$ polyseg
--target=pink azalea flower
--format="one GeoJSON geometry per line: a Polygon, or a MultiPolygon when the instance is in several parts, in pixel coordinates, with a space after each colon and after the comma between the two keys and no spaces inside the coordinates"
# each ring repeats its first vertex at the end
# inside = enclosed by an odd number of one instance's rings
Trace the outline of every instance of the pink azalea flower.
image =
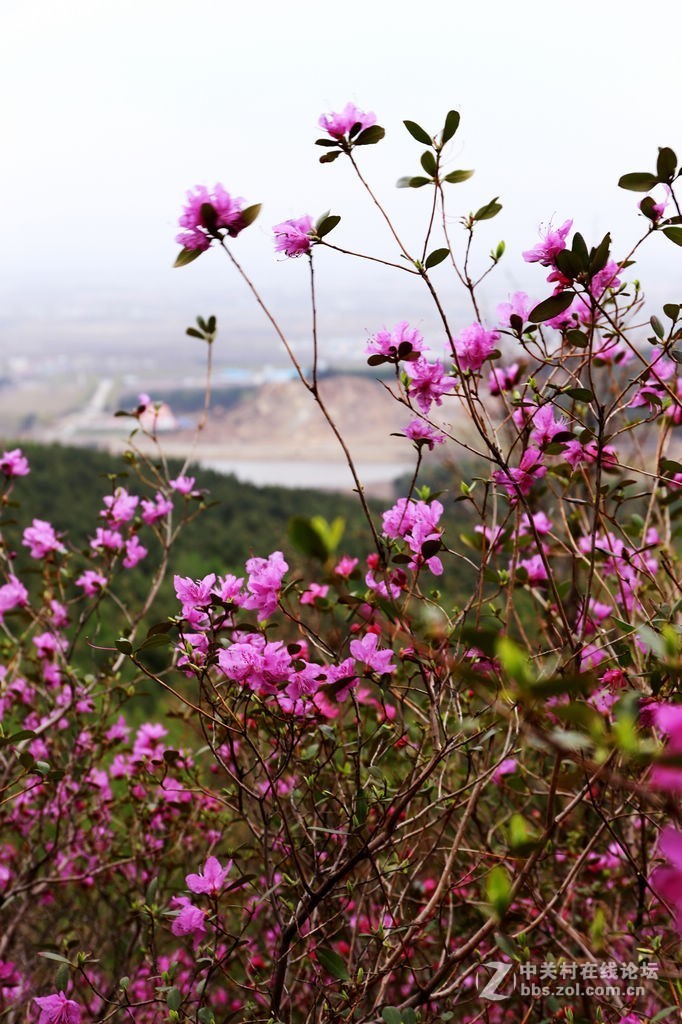
{"type": "Polygon", "coordinates": [[[141,544],[136,534],[134,534],[125,542],[126,554],[122,563],[125,568],[134,568],[141,560],[145,558],[148,552],[146,548],[141,544]]]}
{"type": "Polygon", "coordinates": [[[424,341],[420,332],[415,328],[410,327],[407,321],[402,321],[394,327],[393,332],[384,328],[371,337],[365,349],[367,356],[379,355],[390,361],[396,363],[400,360],[413,360],[425,350],[424,341]]]}
{"type": "Polygon", "coordinates": [[[223,869],[215,856],[209,856],[206,861],[202,873],[191,873],[186,876],[186,883],[189,890],[196,894],[218,895],[233,865],[231,859],[223,869]]]}
{"type": "Polygon", "coordinates": [[[85,570],[75,582],[77,586],[82,587],[86,595],[91,597],[96,595],[102,589],[107,585],[108,581],[107,577],[94,570],[85,570]]]}
{"type": "Polygon", "coordinates": [[[212,243],[213,239],[212,230],[223,229],[232,237],[236,237],[245,226],[242,216],[244,199],[232,197],[221,184],[216,184],[212,193],[204,186],[196,186],[194,190],[187,192],[187,201],[179,221],[179,226],[184,229],[176,237],[176,241],[187,249],[205,251],[212,243]],[[206,205],[212,207],[213,213],[208,223],[202,209],[206,205]]]}
{"type": "Polygon", "coordinates": [[[4,614],[19,607],[25,607],[28,601],[28,593],[26,589],[16,576],[10,573],[9,582],[0,587],[0,623],[2,623],[4,614]]]}
{"type": "Polygon", "coordinates": [[[675,914],[677,929],[682,935],[682,833],[669,825],[661,834],[659,840],[659,851],[668,861],[671,866],[657,868],[651,878],[652,886],[661,897],[672,906],[675,914]]]}
{"type": "Polygon", "coordinates": [[[391,661],[394,652],[390,649],[378,650],[378,643],[379,639],[376,633],[370,632],[361,639],[356,639],[350,642],[350,651],[353,658],[379,674],[394,672],[396,667],[391,661]]]}
{"type": "Polygon", "coordinates": [[[523,258],[527,262],[538,262],[543,266],[548,267],[553,266],[556,255],[566,248],[566,238],[572,226],[573,220],[567,220],[559,229],[548,227],[541,240],[533,249],[522,252],[523,258]]]}
{"type": "Polygon", "coordinates": [[[283,577],[289,567],[280,551],[275,551],[267,559],[259,558],[253,558],[247,561],[246,568],[249,575],[247,583],[248,596],[244,600],[243,607],[247,609],[258,609],[258,621],[264,621],[276,610],[283,577]]]}
{"type": "Polygon", "coordinates": [[[173,511],[173,503],[159,492],[157,492],[154,501],[147,499],[143,499],[141,503],[142,510],[141,517],[143,522],[148,525],[151,525],[169,514],[173,511]]]}
{"type": "Polygon", "coordinates": [[[329,585],[322,585],[312,582],[308,589],[301,594],[300,601],[300,605],[314,605],[317,598],[322,599],[327,597],[329,590],[329,585]]]}
{"type": "Polygon", "coordinates": [[[469,371],[477,372],[495,349],[500,337],[499,331],[493,330],[486,330],[481,323],[475,323],[460,332],[459,336],[453,340],[459,363],[463,371],[469,371]]]}
{"type": "Polygon", "coordinates": [[[159,723],[144,723],[138,729],[132,752],[133,760],[140,761],[146,758],[160,760],[166,747],[162,740],[167,734],[167,730],[159,723]]]}
{"type": "Polygon", "coordinates": [[[551,403],[547,403],[536,410],[531,417],[532,430],[530,436],[531,442],[538,447],[545,447],[551,443],[556,434],[567,431],[567,423],[564,417],[560,416],[556,419],[551,403]]]}
{"type": "Polygon", "coordinates": [[[177,936],[191,935],[198,940],[206,933],[205,920],[205,912],[199,908],[194,906],[187,897],[180,896],[172,898],[172,903],[181,908],[179,914],[175,917],[171,926],[172,933],[177,936]]]}
{"type": "Polygon", "coordinates": [[[504,391],[509,391],[518,383],[521,377],[521,370],[519,364],[514,363],[505,368],[501,367],[495,367],[490,371],[488,379],[488,386],[491,395],[495,396],[499,395],[504,391]]]}
{"type": "Polygon", "coordinates": [[[10,451],[5,451],[0,458],[0,471],[8,478],[27,475],[30,471],[29,465],[27,460],[19,447],[10,451]]]}
{"type": "Polygon", "coordinates": [[[76,1002],[67,998],[63,991],[44,997],[35,997],[33,1001],[37,1004],[40,1010],[40,1016],[38,1024],[80,1024],[81,1018],[81,1006],[76,1002]]]}
{"type": "Polygon", "coordinates": [[[418,448],[422,446],[428,446],[429,450],[433,450],[435,444],[444,444],[446,439],[444,435],[436,430],[432,425],[421,419],[412,419],[404,431],[404,435],[413,441],[418,448]]]}
{"type": "Polygon", "coordinates": [[[346,579],[348,579],[358,564],[358,558],[353,558],[344,554],[334,568],[334,574],[346,579]]]}
{"type": "Polygon", "coordinates": [[[97,527],[95,536],[90,543],[91,548],[95,551],[101,551],[106,550],[114,552],[120,551],[123,547],[123,537],[119,531],[97,527]]]}
{"type": "Polygon", "coordinates": [[[290,257],[295,257],[310,252],[313,244],[310,235],[313,225],[312,217],[308,215],[299,218],[288,220],[274,226],[273,230],[275,235],[275,251],[281,252],[290,257]]]}
{"type": "Polygon", "coordinates": [[[191,494],[195,483],[195,478],[183,475],[179,475],[176,479],[169,481],[171,488],[181,494],[187,495],[191,494]]]}
{"type": "Polygon", "coordinates": [[[517,771],[518,763],[515,758],[505,758],[498,766],[493,774],[492,779],[494,782],[498,782],[503,778],[508,775],[514,774],[517,771]]]}
{"type": "Polygon", "coordinates": [[[527,322],[529,313],[532,305],[528,296],[525,292],[517,291],[511,297],[510,301],[498,304],[496,311],[500,325],[506,327],[510,327],[510,319],[512,315],[520,317],[524,324],[527,322]]]}
{"type": "Polygon", "coordinates": [[[541,461],[541,454],[537,448],[528,447],[523,454],[519,467],[507,470],[496,470],[493,474],[494,481],[506,491],[513,504],[517,502],[520,493],[524,496],[528,495],[535,481],[545,476],[546,470],[541,461]]]}
{"type": "Polygon", "coordinates": [[[407,374],[411,379],[409,387],[409,396],[415,399],[422,413],[428,414],[433,403],[439,406],[442,404],[442,396],[452,392],[454,385],[453,378],[446,376],[442,363],[438,359],[433,363],[429,362],[421,355],[416,361],[407,362],[405,369],[407,374]]]}
{"type": "Polygon", "coordinates": [[[52,552],[64,552],[64,548],[50,523],[39,519],[33,519],[32,525],[24,530],[22,543],[29,548],[30,556],[36,558],[43,558],[52,552]]]}
{"type": "MultiPolygon", "coordinates": [[[[682,705],[661,704],[656,707],[654,716],[656,727],[669,738],[664,754],[676,757],[682,756],[682,705]]],[[[682,766],[676,765],[656,764],[652,770],[651,779],[651,785],[656,788],[677,792],[682,791],[682,766]]]]}
{"type": "Polygon", "coordinates": [[[100,516],[107,518],[112,525],[116,527],[132,519],[139,500],[137,496],[129,495],[125,488],[119,486],[113,495],[108,495],[104,497],[105,510],[100,512],[100,516]]]}
{"type": "Polygon", "coordinates": [[[341,113],[334,112],[320,116],[318,123],[328,134],[334,138],[339,139],[347,135],[355,124],[360,124],[362,129],[369,127],[376,124],[376,117],[373,112],[364,113],[353,104],[348,102],[341,113]]]}

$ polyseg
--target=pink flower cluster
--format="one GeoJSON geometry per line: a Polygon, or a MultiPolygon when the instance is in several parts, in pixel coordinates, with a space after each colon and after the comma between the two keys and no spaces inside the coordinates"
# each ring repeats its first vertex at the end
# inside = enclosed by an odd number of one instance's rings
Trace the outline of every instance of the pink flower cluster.
{"type": "Polygon", "coordinates": [[[340,139],[346,136],[355,125],[359,125],[363,130],[376,124],[376,115],[371,112],[365,113],[349,101],[340,113],[334,112],[320,116],[318,123],[329,135],[336,139],[340,139]]]}
{"type": "Polygon", "coordinates": [[[176,237],[176,241],[186,249],[204,251],[212,244],[216,231],[223,229],[230,237],[236,237],[245,226],[242,216],[244,200],[230,195],[221,184],[216,184],[211,192],[204,186],[199,185],[187,192],[187,202],[179,219],[179,226],[183,229],[176,237]]]}
{"type": "Polygon", "coordinates": [[[313,242],[311,235],[313,228],[313,220],[311,216],[306,215],[300,218],[288,220],[274,226],[273,231],[275,235],[275,251],[282,252],[291,258],[310,253],[313,242]]]}

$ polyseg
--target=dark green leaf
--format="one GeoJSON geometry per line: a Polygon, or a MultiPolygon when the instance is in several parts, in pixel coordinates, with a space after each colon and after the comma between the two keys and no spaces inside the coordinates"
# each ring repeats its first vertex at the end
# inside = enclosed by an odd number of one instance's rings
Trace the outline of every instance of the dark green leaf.
{"type": "Polygon", "coordinates": [[[610,233],[607,233],[602,240],[598,247],[590,253],[589,266],[589,271],[591,275],[595,275],[605,267],[610,254],[611,238],[610,233]]]}
{"type": "Polygon", "coordinates": [[[646,172],[634,172],[622,176],[618,182],[619,187],[630,191],[641,192],[648,192],[658,183],[658,179],[656,175],[646,172]]]}
{"type": "Polygon", "coordinates": [[[497,202],[498,196],[480,208],[474,215],[474,221],[481,221],[491,219],[497,215],[501,211],[502,205],[497,202]]]}
{"type": "Polygon", "coordinates": [[[659,218],[659,212],[655,209],[656,205],[653,198],[650,196],[646,196],[640,203],[639,206],[640,211],[649,219],[653,222],[656,222],[659,218]]]}
{"type": "Polygon", "coordinates": [[[355,145],[372,145],[377,143],[383,139],[385,135],[385,131],[384,128],[378,125],[374,125],[367,128],[358,135],[354,142],[355,145]]]}
{"type": "Polygon", "coordinates": [[[338,147],[338,141],[334,139],[322,138],[315,140],[315,145],[322,147],[327,147],[329,148],[334,147],[338,147]]]}
{"type": "Polygon", "coordinates": [[[460,115],[456,110],[451,110],[447,114],[442,134],[442,144],[446,144],[455,134],[459,126],[460,120],[460,115]]]}
{"type": "Polygon", "coordinates": [[[564,249],[556,254],[554,259],[557,267],[565,277],[573,280],[583,273],[585,269],[581,261],[574,252],[568,249],[564,249]]]}
{"type": "Polygon", "coordinates": [[[678,246],[682,246],[682,227],[667,227],[663,229],[663,233],[678,246]]]}
{"type": "Polygon", "coordinates": [[[674,177],[677,167],[677,158],[675,153],[670,147],[663,147],[659,149],[657,164],[657,173],[659,181],[663,183],[671,183],[674,177]]]}
{"type": "Polygon", "coordinates": [[[188,336],[196,338],[201,340],[205,340],[205,335],[200,331],[195,328],[191,327],[186,329],[186,333],[188,336]]]}
{"type": "Polygon", "coordinates": [[[182,999],[181,993],[179,989],[175,987],[168,989],[166,996],[166,1001],[169,1008],[171,1010],[177,1011],[181,1005],[182,999]]]}
{"type": "Polygon", "coordinates": [[[367,360],[368,365],[373,367],[376,366],[381,365],[389,361],[386,357],[378,353],[376,353],[369,356],[367,360]]]}
{"type": "Polygon", "coordinates": [[[64,963],[59,965],[55,974],[55,987],[58,992],[64,992],[68,986],[70,975],[69,965],[64,963]]]}
{"type": "Polygon", "coordinates": [[[575,296],[572,292],[563,292],[552,296],[537,305],[529,314],[529,320],[534,323],[544,322],[557,316],[566,310],[570,306],[573,301],[575,296]]]}
{"type": "Polygon", "coordinates": [[[288,533],[290,541],[299,551],[308,556],[323,562],[328,558],[329,553],[323,539],[314,527],[309,519],[301,516],[294,516],[289,520],[288,533]]]}
{"type": "Polygon", "coordinates": [[[137,649],[137,652],[145,651],[149,649],[167,646],[173,642],[172,638],[168,634],[157,633],[150,636],[147,636],[137,649]]]}
{"type": "Polygon", "coordinates": [[[572,246],[572,252],[580,262],[584,270],[587,270],[589,266],[589,256],[586,242],[580,232],[576,232],[573,239],[572,246]]]}
{"type": "Polygon", "coordinates": [[[593,400],[594,396],[592,391],[586,388],[578,387],[572,387],[564,390],[562,393],[576,400],[583,402],[589,402],[593,400]]]}
{"type": "Polygon", "coordinates": [[[244,227],[246,227],[253,223],[258,216],[262,208],[262,204],[254,204],[242,210],[240,217],[240,221],[244,227]]]}
{"type": "Polygon", "coordinates": [[[455,170],[444,176],[443,181],[450,183],[461,183],[471,178],[475,172],[472,170],[455,170]]]}
{"type": "Polygon", "coordinates": [[[339,954],[332,950],[324,948],[316,948],[316,957],[324,969],[334,977],[340,980],[345,981],[349,979],[348,971],[344,960],[339,954]]]}
{"type": "Polygon", "coordinates": [[[319,162],[323,164],[332,162],[337,159],[340,155],[340,150],[336,150],[325,154],[319,158],[319,162]]]}
{"type": "Polygon", "coordinates": [[[421,155],[420,162],[425,172],[432,177],[435,177],[437,170],[437,164],[436,159],[432,151],[427,150],[421,155]]]}
{"type": "Polygon", "coordinates": [[[68,965],[70,963],[68,959],[62,955],[49,951],[38,952],[38,955],[44,958],[60,963],[68,965]]]}
{"type": "Polygon", "coordinates": [[[337,215],[327,215],[316,226],[316,235],[321,238],[328,234],[337,226],[341,219],[341,217],[337,215]]]}
{"type": "Polygon", "coordinates": [[[680,312],[680,304],[664,304],[663,309],[666,316],[674,322],[676,322],[679,316],[680,312]]]}
{"type": "Polygon", "coordinates": [[[382,1018],[385,1024],[402,1024],[402,1018],[400,1010],[396,1007],[385,1007],[382,1011],[382,1018]]]}
{"type": "Polygon", "coordinates": [[[127,655],[131,655],[133,651],[132,643],[126,638],[120,638],[114,642],[116,647],[121,653],[127,655]]]}
{"type": "Polygon", "coordinates": [[[656,335],[659,339],[663,339],[665,335],[665,331],[663,326],[661,322],[657,316],[653,315],[650,318],[650,322],[653,330],[656,335]]]}
{"type": "Polygon", "coordinates": [[[413,138],[423,144],[431,146],[432,144],[432,139],[424,129],[415,122],[410,120],[405,120],[403,123],[410,134],[413,138]]]}
{"type": "Polygon", "coordinates": [[[577,329],[571,329],[566,332],[566,339],[572,346],[580,348],[586,348],[588,344],[589,340],[586,334],[577,329]]]}
{"type": "Polygon", "coordinates": [[[396,184],[397,188],[418,188],[432,183],[432,179],[418,176],[412,177],[403,177],[398,180],[396,184]]]}
{"type": "Polygon", "coordinates": [[[178,255],[172,267],[181,267],[187,265],[197,259],[201,255],[204,250],[196,249],[183,248],[178,255]]]}
{"type": "Polygon", "coordinates": [[[449,249],[445,248],[439,248],[431,252],[427,258],[424,265],[427,270],[438,265],[446,259],[450,254],[449,249]]]}

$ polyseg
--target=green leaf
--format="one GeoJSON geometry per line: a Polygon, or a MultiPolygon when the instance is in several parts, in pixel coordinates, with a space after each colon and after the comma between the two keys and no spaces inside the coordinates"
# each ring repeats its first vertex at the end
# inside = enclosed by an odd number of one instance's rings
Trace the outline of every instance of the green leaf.
{"type": "Polygon", "coordinates": [[[424,266],[427,270],[432,268],[443,262],[451,254],[448,248],[440,248],[439,249],[433,250],[426,259],[424,266]]]}
{"type": "Polygon", "coordinates": [[[432,179],[419,176],[409,177],[410,176],[399,178],[395,186],[401,188],[417,188],[432,184],[432,179]]]}
{"type": "Polygon", "coordinates": [[[326,561],[329,556],[329,551],[324,541],[310,519],[300,516],[293,516],[289,521],[288,534],[291,543],[304,554],[322,562],[326,561]]]}
{"type": "Polygon", "coordinates": [[[262,204],[254,204],[241,211],[240,220],[243,226],[246,227],[252,224],[257,218],[262,208],[262,204]]]}
{"type": "Polygon", "coordinates": [[[378,125],[373,125],[361,132],[354,141],[354,145],[372,145],[377,143],[383,139],[385,135],[385,131],[384,128],[378,125]]]}
{"type": "Polygon", "coordinates": [[[443,181],[450,183],[461,183],[471,178],[475,172],[472,170],[465,170],[461,169],[450,172],[444,176],[443,181]]]}
{"type": "Polygon", "coordinates": [[[474,215],[474,221],[481,221],[491,219],[497,215],[502,210],[502,205],[497,202],[498,197],[495,198],[480,208],[474,215]]]}
{"type": "Polygon", "coordinates": [[[58,992],[64,992],[68,986],[70,975],[70,970],[68,964],[63,963],[59,965],[55,974],[55,987],[58,992]]]}
{"type": "Polygon", "coordinates": [[[572,387],[564,390],[562,393],[578,401],[585,402],[591,402],[594,398],[594,394],[590,389],[578,387],[572,387]]]}
{"type": "Polygon", "coordinates": [[[148,635],[138,647],[136,653],[154,648],[169,646],[173,641],[171,637],[167,634],[157,633],[150,636],[148,635]]]}
{"type": "Polygon", "coordinates": [[[334,977],[340,980],[345,981],[349,980],[349,974],[345,962],[339,954],[332,950],[325,948],[318,948],[316,951],[316,957],[325,970],[334,977]]]}
{"type": "Polygon", "coordinates": [[[590,252],[589,263],[589,271],[591,275],[595,275],[605,267],[610,254],[611,238],[610,233],[607,233],[602,240],[598,247],[590,252]]]}
{"type": "Polygon", "coordinates": [[[34,731],[25,729],[26,730],[21,730],[9,736],[0,737],[0,747],[20,742],[22,740],[32,738],[36,735],[34,731]]]}
{"type": "Polygon", "coordinates": [[[666,316],[674,322],[676,322],[679,317],[681,305],[677,304],[668,303],[670,304],[664,304],[663,309],[666,316]]]}
{"type": "Polygon", "coordinates": [[[674,177],[677,167],[677,158],[675,153],[670,147],[663,147],[659,149],[657,161],[657,170],[658,180],[663,183],[671,183],[674,177]]]}
{"type": "Polygon", "coordinates": [[[446,144],[455,134],[458,129],[460,122],[460,114],[454,110],[450,110],[446,116],[445,123],[442,134],[442,145],[446,144]]]}
{"type": "Polygon", "coordinates": [[[494,915],[498,920],[502,918],[508,909],[511,901],[511,880],[505,868],[498,864],[489,873],[486,880],[486,895],[494,915]]]}
{"type": "Polygon", "coordinates": [[[385,1023],[386,1024],[402,1024],[402,1018],[400,1010],[396,1007],[385,1007],[382,1011],[382,1017],[385,1023]]]}
{"type": "Polygon", "coordinates": [[[554,259],[557,267],[563,275],[571,279],[577,278],[585,269],[582,262],[576,253],[568,249],[564,249],[556,254],[554,259]]]}
{"type": "Polygon", "coordinates": [[[54,952],[48,951],[38,952],[38,955],[44,958],[60,963],[69,965],[70,961],[64,956],[54,952]]]}
{"type": "Polygon", "coordinates": [[[215,1024],[215,1018],[214,1011],[209,1007],[203,1007],[198,1010],[197,1016],[200,1024],[215,1024]]]}
{"type": "Polygon", "coordinates": [[[650,322],[653,330],[656,335],[659,339],[663,339],[665,335],[665,331],[663,326],[661,322],[657,316],[653,315],[650,318],[650,322]]]}
{"type": "Polygon", "coordinates": [[[319,162],[322,164],[330,163],[337,159],[341,154],[341,150],[337,150],[325,154],[319,158],[319,162]]]}
{"type": "Polygon", "coordinates": [[[168,989],[166,996],[166,1002],[170,1010],[178,1011],[182,1001],[181,991],[176,987],[168,989]]]}
{"type": "Polygon", "coordinates": [[[580,348],[586,348],[589,342],[588,336],[578,329],[571,329],[566,332],[566,339],[572,346],[580,348]]]}
{"type": "Polygon", "coordinates": [[[339,224],[341,217],[337,215],[327,215],[318,222],[315,229],[318,237],[322,238],[329,233],[339,224]]]}
{"type": "Polygon", "coordinates": [[[682,247],[682,227],[667,227],[663,229],[663,234],[677,245],[682,247]]]}
{"type": "Polygon", "coordinates": [[[432,151],[428,150],[421,155],[420,162],[425,172],[430,176],[435,177],[437,170],[437,164],[436,159],[432,151]]]}
{"type": "Polygon", "coordinates": [[[618,182],[618,186],[629,191],[640,192],[648,192],[658,183],[658,179],[656,175],[646,172],[633,172],[622,176],[618,182]]]}
{"type": "Polygon", "coordinates": [[[192,327],[186,328],[186,335],[202,340],[205,340],[205,335],[200,331],[192,327]]]}
{"type": "Polygon", "coordinates": [[[497,657],[504,672],[522,687],[526,687],[532,683],[532,676],[528,654],[523,650],[508,636],[503,636],[497,641],[495,651],[497,657]]]}
{"type": "Polygon", "coordinates": [[[422,127],[415,122],[410,120],[405,120],[403,123],[410,134],[413,138],[423,144],[430,146],[433,144],[431,137],[428,134],[422,127]]]}
{"type": "Polygon", "coordinates": [[[114,642],[116,647],[121,653],[127,655],[131,655],[133,652],[133,647],[131,642],[126,638],[120,638],[114,642]]]}
{"type": "Polygon", "coordinates": [[[197,259],[201,255],[204,250],[198,249],[190,249],[185,247],[179,253],[173,265],[174,268],[185,266],[197,259]]]}
{"type": "Polygon", "coordinates": [[[571,304],[575,297],[573,292],[563,292],[552,296],[537,305],[529,314],[529,320],[534,323],[544,322],[557,316],[566,310],[571,304]]]}

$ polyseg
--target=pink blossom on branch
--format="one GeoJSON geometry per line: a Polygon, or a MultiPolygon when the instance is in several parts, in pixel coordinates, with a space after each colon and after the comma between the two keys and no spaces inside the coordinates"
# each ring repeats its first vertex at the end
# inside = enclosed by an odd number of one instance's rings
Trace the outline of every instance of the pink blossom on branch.
{"type": "Polygon", "coordinates": [[[188,889],[195,894],[206,894],[215,896],[219,894],[233,865],[233,860],[229,860],[223,869],[215,856],[209,856],[205,863],[203,872],[188,874],[185,879],[188,889]]]}
{"type": "Polygon", "coordinates": [[[395,671],[396,666],[392,663],[393,651],[389,649],[379,650],[378,645],[379,638],[376,633],[367,633],[363,638],[350,641],[350,651],[353,658],[378,674],[382,674],[395,671]]]}
{"type": "Polygon", "coordinates": [[[477,372],[494,351],[500,338],[499,332],[495,330],[486,330],[481,323],[474,323],[468,327],[462,330],[454,340],[454,345],[460,367],[464,371],[477,372]]]}
{"type": "Polygon", "coordinates": [[[64,552],[64,547],[58,538],[51,524],[44,520],[34,519],[32,525],[24,530],[22,543],[29,548],[30,555],[34,558],[44,558],[52,552],[64,552]]]}
{"type": "Polygon", "coordinates": [[[225,229],[228,235],[235,238],[246,225],[242,217],[244,200],[230,195],[221,184],[216,184],[212,193],[204,186],[196,186],[194,190],[187,192],[187,202],[179,219],[179,226],[184,229],[176,237],[176,241],[186,249],[204,251],[212,244],[213,238],[212,232],[216,229],[225,229]],[[208,218],[206,208],[211,207],[213,212],[208,218]]]}
{"type": "Polygon", "coordinates": [[[396,363],[401,360],[414,361],[425,349],[424,341],[420,332],[415,328],[410,327],[407,321],[402,321],[394,327],[393,332],[384,328],[371,337],[365,349],[365,353],[369,356],[382,356],[387,360],[396,363]]]}
{"type": "Polygon", "coordinates": [[[68,998],[63,991],[48,996],[33,998],[40,1010],[39,1024],[81,1024],[81,1006],[76,1002],[68,998]]]}
{"type": "Polygon", "coordinates": [[[523,259],[527,262],[539,262],[542,266],[549,267],[553,266],[557,254],[566,248],[566,239],[573,223],[572,218],[563,223],[559,229],[548,227],[542,236],[542,240],[533,248],[522,253],[523,259]]]}
{"type": "Polygon", "coordinates": [[[363,130],[377,123],[375,113],[369,112],[365,113],[349,101],[340,113],[334,112],[321,115],[318,121],[319,126],[323,128],[329,135],[336,139],[340,139],[347,135],[356,124],[360,125],[363,130]]]}
{"type": "Polygon", "coordinates": [[[27,475],[30,471],[28,461],[19,447],[10,451],[5,451],[0,458],[0,471],[8,478],[27,475]]]}
{"type": "Polygon", "coordinates": [[[274,226],[273,231],[275,235],[275,251],[282,252],[291,258],[310,253],[313,242],[310,234],[313,228],[313,218],[307,215],[299,218],[288,220],[274,226]]]}

